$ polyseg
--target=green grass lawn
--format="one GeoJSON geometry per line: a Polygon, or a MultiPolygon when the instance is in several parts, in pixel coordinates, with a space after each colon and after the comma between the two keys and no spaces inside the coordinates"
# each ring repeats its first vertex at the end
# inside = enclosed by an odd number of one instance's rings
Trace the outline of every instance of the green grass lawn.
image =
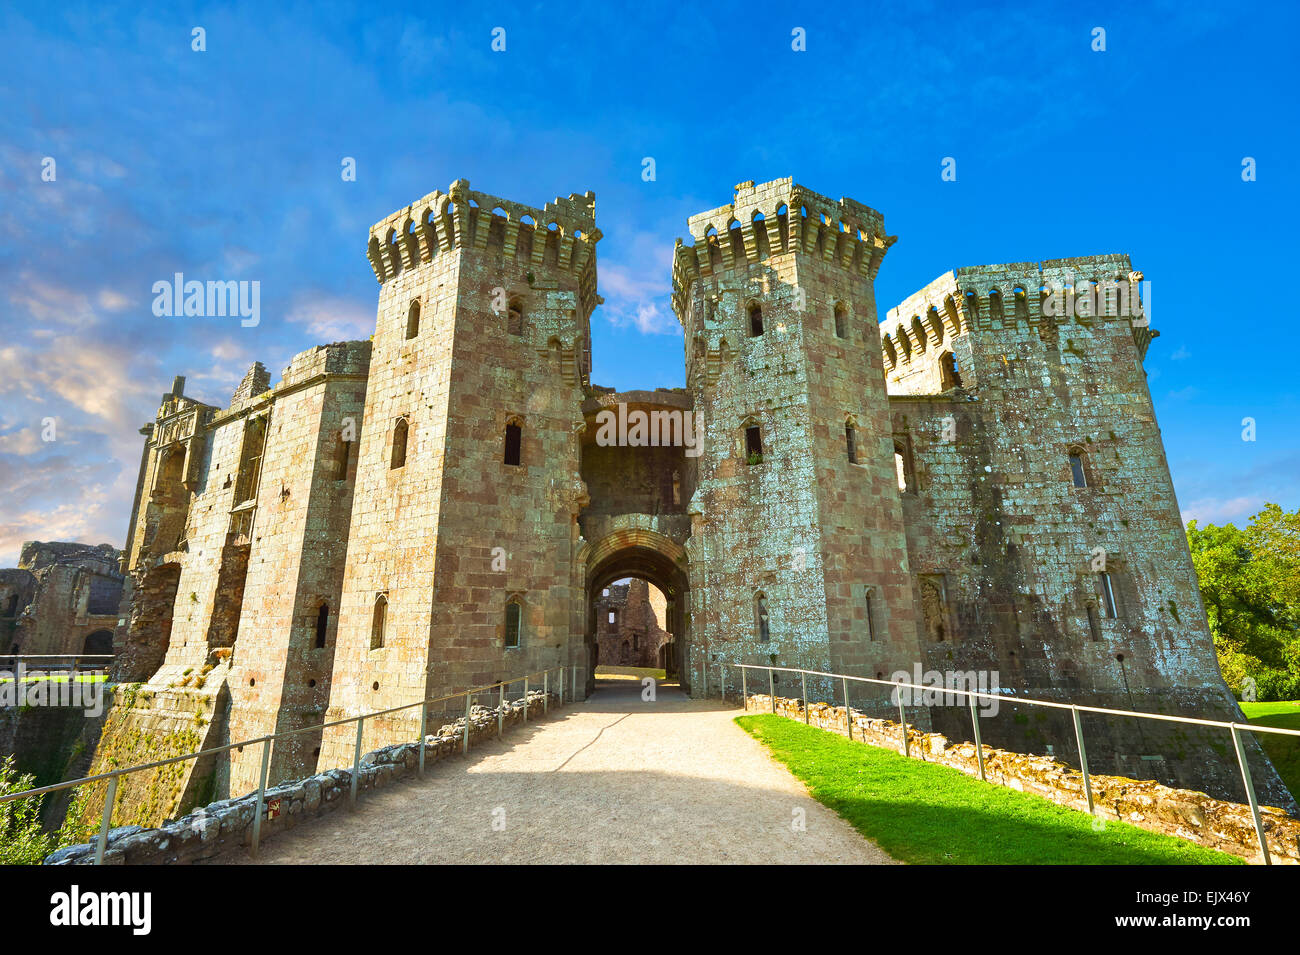
{"type": "Polygon", "coordinates": [[[911,864],[1244,864],[1242,859],[1112,820],[1097,832],[1089,815],[1060,806],[1045,799],[987,783],[945,766],[918,761],[776,715],[747,715],[735,720],[806,784],[813,797],[836,812],[895,859],[911,864]]]}
{"type": "MultiPolygon", "coordinates": [[[[1255,735],[1291,793],[1300,801],[1300,738],[1261,733],[1255,735]]],[[[1300,730],[1300,702],[1243,702],[1239,704],[1250,723],[1296,730],[1300,730]]]]}

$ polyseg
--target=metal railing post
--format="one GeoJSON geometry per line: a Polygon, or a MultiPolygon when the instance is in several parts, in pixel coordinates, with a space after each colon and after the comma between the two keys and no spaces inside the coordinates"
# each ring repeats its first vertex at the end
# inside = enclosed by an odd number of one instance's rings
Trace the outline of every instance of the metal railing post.
{"type": "Polygon", "coordinates": [[[742,666],[742,709],[747,710],[747,668],[742,666]]]}
{"type": "Polygon", "coordinates": [[[561,665],[558,669],[558,675],[559,675],[557,691],[557,705],[563,706],[564,702],[564,693],[565,685],[563,668],[561,665]]]}
{"type": "Polygon", "coordinates": [[[806,724],[810,723],[809,702],[807,692],[807,687],[806,672],[801,671],[801,679],[803,700],[802,700],[804,715],[806,724]]]}
{"type": "Polygon", "coordinates": [[[251,854],[256,858],[259,848],[262,819],[265,808],[265,792],[268,780],[270,756],[273,743],[272,737],[268,737],[264,742],[262,755],[260,780],[253,823],[251,843],[251,854]]]}
{"type": "Polygon", "coordinates": [[[576,702],[578,698],[577,689],[577,679],[578,667],[576,664],[572,666],[572,699],[576,702]]]}
{"type": "Polygon", "coordinates": [[[904,709],[901,690],[901,686],[898,696],[898,706],[902,731],[902,738],[903,742],[902,751],[903,755],[910,756],[910,745],[908,737],[908,729],[904,709]]]}
{"type": "Polygon", "coordinates": [[[499,686],[498,724],[498,735],[499,739],[503,735],[504,719],[505,691],[506,685],[503,681],[499,686]]]}
{"type": "Polygon", "coordinates": [[[544,694],[543,701],[544,715],[548,714],[549,710],[549,670],[544,671],[544,694]]]}
{"type": "Polygon", "coordinates": [[[1234,745],[1239,762],[1246,791],[1251,810],[1256,833],[1263,859],[1265,865],[1271,865],[1271,858],[1268,848],[1264,829],[1251,774],[1237,724],[1233,722],[1231,729],[1234,745]]]}
{"type": "Polygon", "coordinates": [[[707,699],[708,693],[707,670],[707,658],[702,656],[701,664],[703,696],[707,699]]]}
{"type": "Polygon", "coordinates": [[[469,745],[470,721],[471,713],[472,695],[470,691],[466,691],[465,696],[466,701],[465,714],[465,726],[463,735],[462,750],[462,754],[467,754],[469,745]]]}
{"type": "Polygon", "coordinates": [[[528,720],[529,701],[528,698],[528,677],[525,677],[523,681],[523,720],[526,724],[528,720]]]}
{"type": "Polygon", "coordinates": [[[769,667],[769,690],[771,701],[771,711],[774,715],[776,712],[776,700],[774,688],[774,671],[769,667]]]}
{"type": "Polygon", "coordinates": [[[100,830],[97,840],[94,861],[96,865],[102,865],[104,857],[119,777],[114,775],[108,782],[100,830]]]}
{"type": "Polygon", "coordinates": [[[975,695],[969,695],[968,698],[972,719],[975,745],[980,775],[981,780],[987,781],[984,759],[983,755],[979,720],[975,695]]]}
{"type": "Polygon", "coordinates": [[[1086,754],[1080,714],[1076,704],[1071,707],[1077,743],[1088,811],[1090,815],[1095,814],[1094,803],[1086,754]]]}
{"type": "Polygon", "coordinates": [[[843,677],[843,692],[846,714],[846,722],[848,739],[852,741],[852,716],[849,698],[847,677],[843,677]]]}
{"type": "Polygon", "coordinates": [[[420,710],[420,718],[418,762],[418,776],[422,778],[425,774],[426,754],[426,746],[425,742],[427,727],[427,702],[422,702],[420,710]]]}
{"type": "Polygon", "coordinates": [[[725,705],[725,663],[720,664],[720,688],[721,700],[725,705]]]}
{"type": "Polygon", "coordinates": [[[351,808],[355,808],[358,790],[360,770],[360,762],[363,736],[364,716],[358,718],[354,752],[354,760],[352,772],[350,795],[349,800],[351,808]]]}

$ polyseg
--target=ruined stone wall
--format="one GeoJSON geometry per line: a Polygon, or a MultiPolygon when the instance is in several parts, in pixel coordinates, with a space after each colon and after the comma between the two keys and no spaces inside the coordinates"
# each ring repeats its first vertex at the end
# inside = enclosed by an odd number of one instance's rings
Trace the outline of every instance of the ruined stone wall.
{"type": "Polygon", "coordinates": [[[28,571],[15,568],[0,569],[0,652],[6,653],[17,652],[19,648],[17,644],[17,625],[23,613],[29,605],[35,592],[35,577],[28,571]]]}
{"type": "MultiPolygon", "coordinates": [[[[1125,256],[959,269],[892,310],[884,326],[896,348],[890,374],[891,389],[903,392],[942,386],[945,352],[956,352],[962,382],[942,393],[892,396],[893,430],[911,452],[915,488],[902,493],[916,597],[922,609],[923,670],[997,672],[999,685],[1027,696],[1219,719],[1242,718],[1219,673],[1141,360],[1154,333],[1131,316],[1045,317],[1039,298],[1040,286],[1100,278],[1128,279],[1131,269],[1125,256]],[[1070,454],[1079,456],[1085,486],[1077,486],[1070,454]]],[[[1089,753],[1124,775],[1235,791],[1234,773],[1211,768],[1193,732],[1113,723],[1101,727],[1089,753]]],[[[1073,735],[1070,720],[1040,712],[1001,715],[985,732],[1012,747],[1067,744],[1073,735]]],[[[937,727],[952,735],[970,734],[968,717],[958,710],[936,713],[937,727]]],[[[1271,787],[1277,778],[1261,764],[1271,787]]]]}
{"type": "MultiPolygon", "coordinates": [[[[323,596],[337,609],[350,504],[350,484],[334,482],[342,417],[360,417],[369,344],[352,342],[314,348],[295,358],[274,390],[261,363],[253,365],[225,410],[201,406],[180,394],[181,380],[164,399],[157,426],[148,430],[136,524],[128,554],[135,583],[127,638],[118,677],[140,681],[139,697],[179,703],[147,708],[128,706],[108,720],[100,745],[108,751],[135,750],[134,739],[177,733],[175,712],[204,709],[201,740],[211,746],[322,722],[331,668],[329,648],[314,648],[316,611],[323,596]]],[[[261,753],[236,751],[205,766],[179,763],[168,783],[172,803],[199,789],[222,795],[256,787],[261,753]]],[[[308,734],[278,747],[273,766],[277,774],[299,774],[314,768],[316,742],[308,734]]],[[[133,779],[122,784],[128,791],[145,783],[133,779]]],[[[131,791],[127,805],[145,798],[131,791]]]]}
{"type": "MultiPolygon", "coordinates": [[[[232,656],[228,734],[233,741],[323,724],[328,700],[352,498],[353,455],[340,445],[361,427],[370,343],[350,342],[320,347],[296,356],[275,392],[275,411],[262,464],[257,523],[238,624],[240,638],[232,656]],[[324,641],[317,641],[324,607],[324,641]]],[[[275,743],[270,771],[272,781],[301,777],[315,771],[320,742],[320,732],[299,734],[275,743]]],[[[256,747],[230,755],[230,792],[239,794],[257,787],[260,778],[261,754],[256,747]]]]}
{"type": "Polygon", "coordinates": [[[8,577],[0,577],[0,650],[7,653],[16,646],[19,653],[62,655],[88,653],[112,653],[113,635],[117,630],[124,577],[117,567],[120,551],[107,544],[96,546],[61,542],[28,542],[23,545],[17,570],[1,572],[8,577]]]}
{"type": "Polygon", "coordinates": [[[597,641],[599,648],[599,665],[656,668],[662,666],[660,649],[670,636],[666,629],[666,601],[662,593],[642,579],[633,578],[626,583],[609,585],[596,600],[597,641]]]}

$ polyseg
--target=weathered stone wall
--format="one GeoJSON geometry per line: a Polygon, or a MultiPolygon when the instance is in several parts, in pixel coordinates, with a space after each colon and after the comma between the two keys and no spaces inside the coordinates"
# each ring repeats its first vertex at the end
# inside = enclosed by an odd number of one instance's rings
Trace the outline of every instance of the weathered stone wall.
{"type": "Polygon", "coordinates": [[[642,579],[633,578],[624,584],[610,584],[596,600],[596,629],[599,649],[598,665],[655,668],[662,666],[661,649],[671,636],[664,628],[666,618],[666,600],[660,591],[642,579]]]}
{"type": "MultiPolygon", "coordinates": [[[[88,715],[85,707],[78,705],[44,705],[0,708],[0,757],[13,755],[16,772],[33,775],[37,787],[84,776],[104,722],[104,713],[88,715]]],[[[43,823],[50,832],[58,829],[67,810],[68,794],[57,792],[43,796],[41,812],[43,823]]]]}
{"type": "Polygon", "coordinates": [[[708,432],[691,513],[696,517],[690,544],[693,644],[710,658],[752,663],[776,662],[811,669],[846,667],[856,672],[913,660],[918,653],[902,515],[887,436],[889,414],[878,353],[873,278],[890,243],[880,214],[849,199],[834,202],[785,180],[737,186],[734,203],[690,218],[694,246],[677,245],[674,304],[686,330],[689,385],[708,432]],[[757,425],[761,433],[762,460],[751,460],[746,429],[757,425]],[[874,589],[875,632],[866,627],[866,588],[874,589]],[[855,463],[847,458],[846,423],[857,431],[855,463]],[[761,309],[761,335],[752,328],[754,309],[761,309]]]}
{"type": "MultiPolygon", "coordinates": [[[[1126,255],[1103,256],[960,269],[941,278],[891,311],[883,327],[896,443],[912,455],[907,465],[916,485],[902,494],[917,601],[922,610],[923,670],[983,672],[1016,695],[1232,721],[1243,719],[1220,676],[1142,364],[1153,333],[1138,314],[1135,282],[1128,315],[1045,315],[1038,289],[1110,278],[1129,285],[1131,267],[1126,255]],[[961,380],[942,391],[945,355],[955,352],[961,380]],[[1079,457],[1085,486],[1076,486],[1070,455],[1079,457]]],[[[1231,767],[1203,757],[1209,742],[1197,731],[1108,723],[1091,754],[1101,765],[1133,776],[1207,788],[1215,795],[1234,797],[1239,784],[1231,767]]],[[[1040,711],[992,722],[989,739],[1012,748],[1073,738],[1069,719],[1040,711]]],[[[1295,805],[1276,775],[1256,752],[1260,790],[1278,805],[1295,805]]],[[[938,709],[935,727],[955,737],[970,733],[964,714],[938,709]]]]}
{"type": "MultiPolygon", "coordinates": [[[[215,681],[202,690],[191,687],[157,688],[139,684],[118,684],[111,687],[111,703],[85,775],[91,776],[125,766],[142,765],[210,748],[223,742],[225,696],[212,687],[223,685],[215,681]]],[[[224,762],[207,757],[200,760],[188,760],[122,777],[116,794],[112,821],[115,826],[155,826],[219,795],[224,762]]],[[[68,814],[68,822],[88,840],[100,825],[107,783],[106,779],[76,788],[68,814]]]]}
{"type": "Polygon", "coordinates": [[[94,546],[74,543],[33,541],[24,543],[16,570],[0,571],[0,652],[43,655],[96,654],[113,653],[113,635],[117,630],[124,577],[117,567],[120,552],[108,544],[94,546]]]}
{"type": "MultiPolygon", "coordinates": [[[[472,191],[460,180],[445,194],[436,192],[380,222],[372,231],[371,261],[382,284],[361,443],[329,714],[331,718],[390,707],[564,663],[587,663],[580,639],[583,618],[576,517],[587,496],[578,471],[581,403],[589,369],[588,318],[595,303],[594,201],[590,195],[558,199],[543,211],[472,191]],[[507,605],[513,601],[521,608],[518,647],[506,647],[507,605]],[[520,430],[519,464],[505,463],[507,428],[520,430]],[[405,461],[395,468],[394,445],[403,427],[407,429],[405,461]],[[382,643],[379,647],[376,604],[385,602],[382,643]]],[[[373,744],[411,736],[413,714],[368,721],[366,731],[373,744]]],[[[336,762],[354,743],[342,732],[327,733],[323,752],[336,762]]]]}
{"type": "MultiPolygon", "coordinates": [[[[262,467],[253,547],[237,625],[241,638],[232,655],[228,733],[231,741],[323,724],[328,701],[352,500],[352,453],[341,445],[361,427],[370,343],[353,342],[320,347],[296,357],[279,384],[262,467]],[[324,640],[317,640],[323,607],[324,640]]],[[[284,739],[273,748],[271,780],[298,778],[315,771],[320,744],[319,730],[284,739]]],[[[256,747],[231,754],[230,793],[244,793],[258,786],[261,756],[256,747]]]]}
{"type": "MultiPolygon", "coordinates": [[[[1090,780],[1094,801],[1094,813],[1099,819],[1120,821],[1236,855],[1256,863],[1263,862],[1249,806],[1210,798],[1204,793],[1169,788],[1158,783],[1092,773],[1090,761],[1090,780]]],[[[990,783],[1034,794],[1085,813],[1089,811],[1081,773],[1051,758],[1021,754],[983,745],[985,779],[990,783]]],[[[805,713],[803,701],[778,697],[774,708],[771,696],[754,694],[745,699],[746,712],[773,713],[803,722],[842,735],[851,735],[858,742],[903,752],[903,727],[899,722],[872,718],[858,711],[812,702],[805,713]]],[[[907,731],[907,752],[911,757],[952,767],[972,776],[980,776],[979,756],[973,743],[953,743],[942,734],[921,732],[909,724],[907,731]]],[[[1271,861],[1277,864],[1300,864],[1300,823],[1281,808],[1260,806],[1271,861]]],[[[1086,742],[1090,759],[1092,743],[1086,742]]]]}

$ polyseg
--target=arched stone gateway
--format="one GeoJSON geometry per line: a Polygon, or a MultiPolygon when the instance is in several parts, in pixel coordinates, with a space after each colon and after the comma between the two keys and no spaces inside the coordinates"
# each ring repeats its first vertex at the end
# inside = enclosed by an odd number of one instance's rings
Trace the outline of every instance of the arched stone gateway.
{"type": "MultiPolygon", "coordinates": [[[[589,660],[598,663],[596,636],[596,606],[599,595],[611,582],[628,577],[637,577],[647,581],[663,593],[667,601],[665,626],[673,638],[665,647],[663,667],[671,673],[679,673],[685,685],[689,667],[689,579],[685,548],[663,535],[643,528],[629,528],[613,532],[587,550],[585,598],[586,616],[585,640],[589,660]]],[[[587,691],[592,691],[595,682],[593,666],[588,668],[587,691]]]]}

